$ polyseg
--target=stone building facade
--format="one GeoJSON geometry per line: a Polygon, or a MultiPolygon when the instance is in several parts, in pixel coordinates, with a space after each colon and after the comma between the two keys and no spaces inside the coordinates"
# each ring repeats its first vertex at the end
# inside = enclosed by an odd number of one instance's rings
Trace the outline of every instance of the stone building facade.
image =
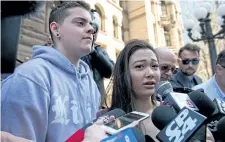
{"type": "Polygon", "coordinates": [[[163,1],[155,0],[143,0],[141,1],[121,1],[121,5],[123,9],[123,29],[122,27],[124,41],[127,41],[131,39],[138,38],[144,39],[150,43],[155,47],[167,47],[172,49],[176,52],[183,44],[183,29],[181,21],[181,17],[180,6],[179,1],[167,0],[163,1]]]}
{"type": "MultiPolygon", "coordinates": [[[[103,46],[106,50],[111,58],[115,61],[117,56],[124,46],[124,42],[126,42],[132,39],[136,38],[145,40],[152,44],[155,47],[167,47],[172,49],[176,52],[183,44],[182,32],[183,28],[181,23],[179,2],[172,0],[166,0],[162,1],[156,0],[125,1],[116,0],[85,0],[90,3],[91,7],[97,10],[101,18],[102,25],[97,39],[97,43],[103,46]]],[[[47,40],[49,35],[48,22],[49,13],[54,6],[59,4],[59,1],[46,1],[44,5],[38,14],[31,17],[22,21],[20,41],[18,53],[18,59],[23,61],[31,58],[33,45],[44,45],[47,40]]]]}

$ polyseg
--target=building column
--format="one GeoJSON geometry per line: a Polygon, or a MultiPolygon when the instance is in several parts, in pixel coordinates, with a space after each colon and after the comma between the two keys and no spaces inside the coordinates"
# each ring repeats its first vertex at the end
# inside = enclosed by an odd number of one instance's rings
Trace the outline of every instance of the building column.
{"type": "Polygon", "coordinates": [[[179,38],[178,31],[175,25],[170,29],[170,34],[171,44],[173,48],[178,49],[180,45],[179,46],[180,41],[179,43],[179,38]]]}
{"type": "Polygon", "coordinates": [[[155,48],[155,35],[154,31],[153,24],[155,20],[151,11],[151,1],[147,0],[145,0],[145,10],[146,18],[147,26],[146,24],[147,30],[147,34],[149,43],[153,45],[155,48]]]}
{"type": "Polygon", "coordinates": [[[121,42],[122,40],[122,20],[117,19],[119,20],[117,21],[118,23],[117,27],[118,31],[118,38],[121,42]]]}

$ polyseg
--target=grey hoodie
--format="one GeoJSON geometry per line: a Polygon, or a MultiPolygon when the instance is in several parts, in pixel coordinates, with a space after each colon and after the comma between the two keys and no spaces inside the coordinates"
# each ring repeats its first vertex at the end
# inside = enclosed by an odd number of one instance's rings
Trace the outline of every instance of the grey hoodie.
{"type": "Polygon", "coordinates": [[[29,139],[39,142],[43,142],[47,141],[52,142],[63,142],[79,129],[91,121],[96,118],[96,114],[99,108],[100,102],[100,95],[97,87],[91,75],[90,69],[86,63],[80,60],[79,68],[77,68],[64,56],[59,52],[56,49],[44,46],[33,46],[33,59],[19,66],[14,73],[2,82],[1,117],[2,115],[1,124],[1,130],[14,134],[14,135],[29,139]]]}

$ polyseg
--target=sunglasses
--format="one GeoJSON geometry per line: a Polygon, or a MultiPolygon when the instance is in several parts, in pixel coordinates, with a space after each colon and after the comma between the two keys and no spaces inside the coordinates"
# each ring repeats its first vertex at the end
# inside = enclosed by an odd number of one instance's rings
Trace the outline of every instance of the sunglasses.
{"type": "Polygon", "coordinates": [[[199,64],[199,60],[200,62],[199,58],[196,58],[192,59],[183,59],[182,62],[184,65],[188,65],[190,62],[194,65],[195,65],[199,64]]]}
{"type": "Polygon", "coordinates": [[[160,66],[160,71],[164,72],[168,72],[170,69],[173,74],[176,70],[176,67],[171,67],[167,65],[160,65],[159,68],[160,66]]]}

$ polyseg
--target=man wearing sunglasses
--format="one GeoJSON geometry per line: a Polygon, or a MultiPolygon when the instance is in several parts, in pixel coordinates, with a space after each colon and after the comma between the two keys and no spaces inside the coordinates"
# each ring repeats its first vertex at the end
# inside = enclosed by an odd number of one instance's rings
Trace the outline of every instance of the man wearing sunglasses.
{"type": "Polygon", "coordinates": [[[215,75],[210,79],[204,83],[201,84],[194,87],[193,89],[196,90],[201,88],[205,90],[204,91],[212,100],[217,99],[224,101],[225,101],[225,50],[222,50],[219,54],[217,58],[215,69],[215,75]]]}
{"type": "Polygon", "coordinates": [[[188,43],[190,44],[186,44],[184,47],[180,48],[178,55],[179,57],[178,61],[179,65],[179,69],[175,75],[173,75],[170,81],[174,89],[175,88],[185,88],[183,87],[191,88],[201,83],[203,83],[202,82],[201,78],[196,75],[194,75],[196,72],[197,71],[200,60],[199,58],[200,54],[200,48],[196,45],[192,44],[188,43]]]}
{"type": "Polygon", "coordinates": [[[164,48],[160,47],[155,49],[157,56],[158,54],[159,62],[160,72],[161,76],[160,80],[163,81],[168,81],[172,76],[176,70],[176,60],[177,62],[176,56],[172,51],[167,48],[164,48]]]}

